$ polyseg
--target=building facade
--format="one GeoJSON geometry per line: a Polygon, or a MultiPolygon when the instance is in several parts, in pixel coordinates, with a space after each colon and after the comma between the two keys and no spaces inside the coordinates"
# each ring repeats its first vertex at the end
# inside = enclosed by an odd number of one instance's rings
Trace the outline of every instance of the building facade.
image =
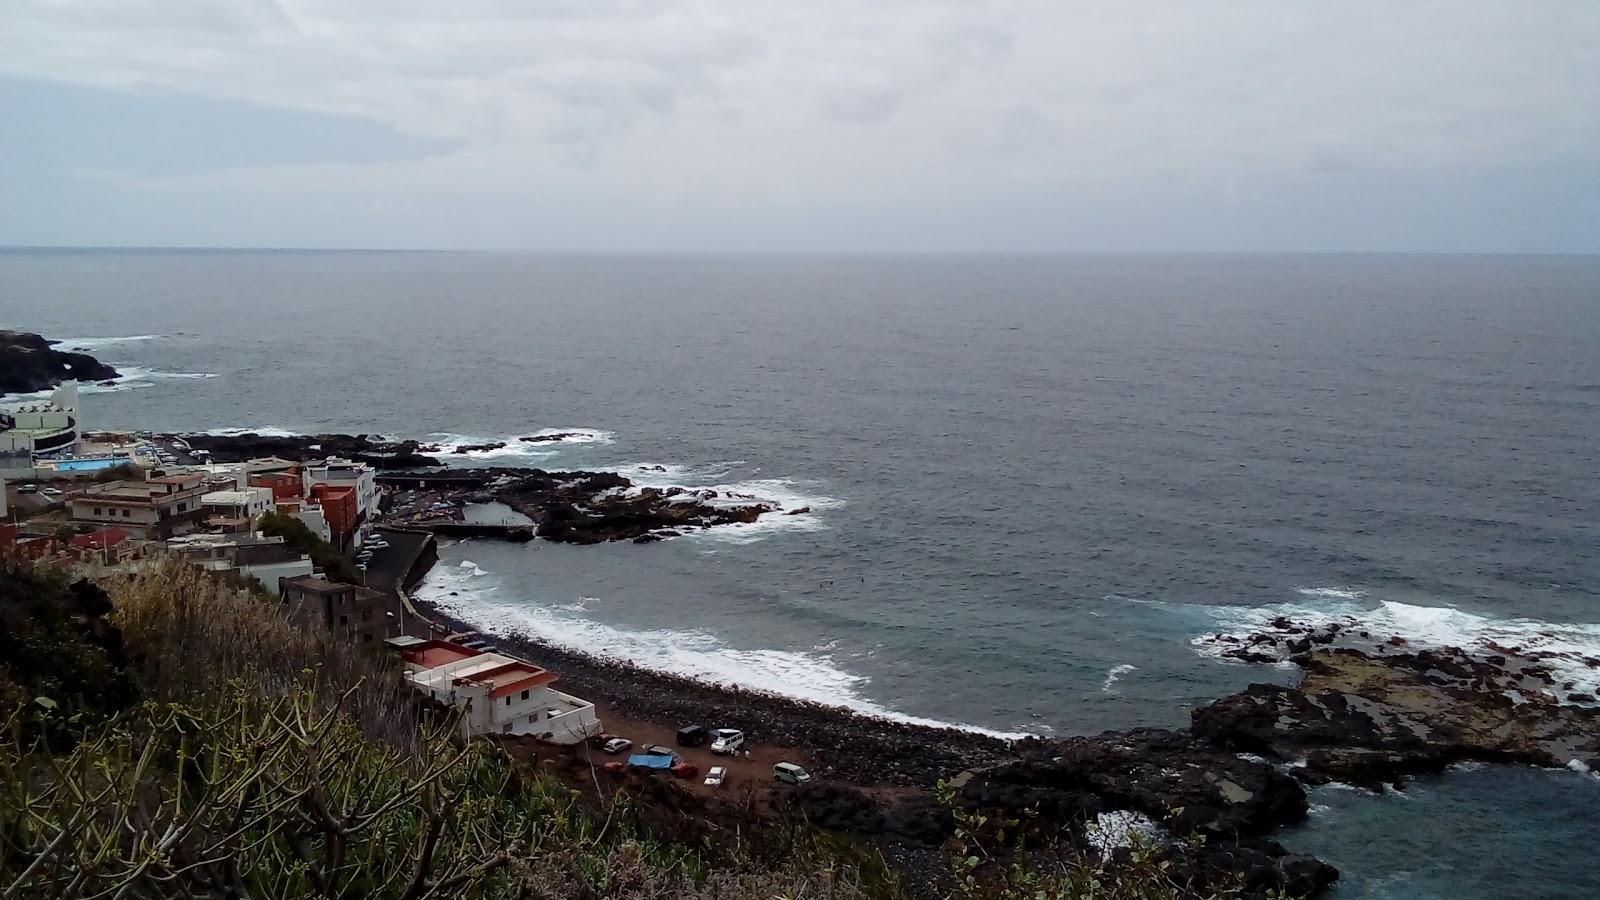
{"type": "Polygon", "coordinates": [[[274,509],[272,489],[261,487],[247,487],[240,489],[208,492],[202,496],[201,502],[205,509],[207,523],[227,529],[250,531],[263,515],[274,509]]]}
{"type": "Polygon", "coordinates": [[[321,628],[360,645],[390,638],[398,632],[398,623],[391,622],[387,608],[387,599],[382,593],[358,586],[330,582],[318,576],[308,575],[281,580],[279,588],[280,597],[291,617],[312,627],[321,628]]]}
{"type": "Polygon", "coordinates": [[[368,464],[331,457],[320,463],[308,463],[302,468],[306,494],[313,494],[317,485],[354,488],[358,523],[375,516],[378,506],[378,492],[375,469],[368,464]]]}
{"type": "Polygon", "coordinates": [[[418,690],[443,703],[463,709],[463,730],[469,733],[531,736],[557,744],[576,744],[602,730],[594,704],[550,687],[558,679],[554,673],[522,660],[494,652],[483,652],[445,641],[398,638],[390,643],[401,648],[407,680],[418,690]]]}
{"type": "Polygon", "coordinates": [[[149,540],[164,539],[198,526],[206,513],[200,499],[208,492],[201,473],[188,473],[148,478],[144,481],[121,481],[89,487],[71,501],[72,520],[75,525],[115,526],[126,529],[133,538],[149,540]]]}
{"type": "Polygon", "coordinates": [[[27,453],[30,461],[33,454],[54,453],[72,448],[77,444],[79,437],[77,381],[70,381],[59,386],[46,401],[25,405],[0,414],[0,450],[15,458],[27,453]]]}

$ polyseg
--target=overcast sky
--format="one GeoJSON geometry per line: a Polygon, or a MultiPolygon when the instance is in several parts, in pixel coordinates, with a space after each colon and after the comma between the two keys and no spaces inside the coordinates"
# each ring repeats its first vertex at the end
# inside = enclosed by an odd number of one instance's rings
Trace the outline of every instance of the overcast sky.
{"type": "Polygon", "coordinates": [[[0,0],[0,244],[647,250],[1330,250],[1600,252],[1600,1],[1303,2],[830,0],[0,0]]]}

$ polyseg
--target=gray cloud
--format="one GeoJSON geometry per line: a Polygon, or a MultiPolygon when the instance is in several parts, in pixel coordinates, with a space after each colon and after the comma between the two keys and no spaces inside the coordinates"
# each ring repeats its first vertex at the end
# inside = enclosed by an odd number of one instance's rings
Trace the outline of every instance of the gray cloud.
{"type": "MultiPolygon", "coordinates": [[[[1600,156],[1600,7],[1591,2],[1211,3],[878,0],[800,4],[761,0],[583,0],[438,3],[433,0],[106,0],[76,3],[11,0],[0,33],[0,72],[158,97],[167,92],[369,122],[429,152],[293,154],[291,161],[218,166],[197,158],[190,171],[126,173],[127,198],[160,196],[197,216],[260,196],[349,197],[355,209],[378,197],[419,210],[445,203],[462,216],[457,242],[518,246],[502,229],[508,217],[544,235],[577,204],[608,206],[617,245],[677,246],[690,220],[707,241],[728,233],[772,247],[857,240],[868,246],[1035,245],[1040,231],[1081,238],[1114,209],[1120,245],[1183,246],[1206,202],[1271,211],[1290,199],[1338,211],[1301,237],[1329,246],[1370,234],[1343,191],[1442,178],[1486,195],[1480,208],[1503,212],[1530,180],[1593,192],[1600,156]],[[996,224],[929,223],[930,210],[996,224]]],[[[1582,228],[1588,206],[1548,217],[1529,207],[1506,241],[1564,247],[1594,246],[1596,227],[1582,228]]],[[[1293,242],[1274,213],[1238,230],[1246,245],[1293,242]]],[[[372,243],[318,232],[319,242],[372,243]]],[[[291,222],[267,218],[260,227],[288,231],[291,222]]]]}

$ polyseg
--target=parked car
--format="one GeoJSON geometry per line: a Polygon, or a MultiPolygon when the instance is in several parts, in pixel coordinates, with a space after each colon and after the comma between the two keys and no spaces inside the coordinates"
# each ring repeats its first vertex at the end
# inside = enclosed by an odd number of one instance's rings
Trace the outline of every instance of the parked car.
{"type": "Polygon", "coordinates": [[[18,493],[34,493],[38,491],[38,486],[33,484],[22,484],[17,489],[18,493]]]}
{"type": "Polygon", "coordinates": [[[745,743],[745,736],[740,730],[723,728],[714,730],[711,748],[713,753],[721,755],[731,755],[742,749],[745,743]]]}
{"type": "Polygon", "coordinates": [[[480,640],[471,640],[462,643],[462,646],[472,649],[478,650],[482,650],[489,646],[487,641],[479,639],[480,640]]]}
{"type": "Polygon", "coordinates": [[[589,746],[595,749],[602,749],[610,741],[619,737],[608,732],[601,732],[587,738],[589,746]]]}
{"type": "Polygon", "coordinates": [[[692,763],[684,762],[680,762],[673,765],[670,770],[673,776],[681,779],[690,780],[698,777],[700,772],[699,767],[692,763]]]}
{"type": "Polygon", "coordinates": [[[772,767],[776,782],[799,786],[807,783],[811,780],[810,774],[801,766],[787,762],[779,762],[772,767]]]}
{"type": "Polygon", "coordinates": [[[703,746],[708,740],[707,732],[701,725],[687,725],[677,730],[676,741],[680,747],[694,747],[703,746]]]}
{"type": "Polygon", "coordinates": [[[602,745],[601,749],[607,754],[614,755],[619,754],[628,750],[633,747],[633,742],[627,738],[619,737],[612,737],[602,745]]]}
{"type": "Polygon", "coordinates": [[[704,780],[704,784],[708,786],[719,786],[723,784],[726,776],[726,768],[718,765],[710,769],[704,780]]]}
{"type": "Polygon", "coordinates": [[[672,748],[661,745],[653,744],[648,744],[643,749],[644,754],[665,756],[675,758],[678,756],[677,752],[672,748]]]}
{"type": "Polygon", "coordinates": [[[610,761],[603,764],[603,770],[609,773],[620,773],[626,769],[626,763],[619,761],[610,761]]]}

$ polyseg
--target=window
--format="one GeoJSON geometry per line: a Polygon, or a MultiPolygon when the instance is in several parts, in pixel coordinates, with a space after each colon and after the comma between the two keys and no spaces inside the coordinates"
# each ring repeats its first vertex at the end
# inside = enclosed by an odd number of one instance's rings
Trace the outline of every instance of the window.
{"type": "Polygon", "coordinates": [[[530,692],[527,690],[522,690],[520,699],[524,701],[529,700],[530,692]]]}
{"type": "Polygon", "coordinates": [[[92,510],[92,514],[95,516],[99,516],[103,513],[100,507],[94,507],[92,510]]]}
{"type": "Polygon", "coordinates": [[[532,714],[527,717],[527,722],[531,725],[536,724],[537,720],[537,714],[532,714]]]}
{"type": "Polygon", "coordinates": [[[503,727],[503,733],[509,733],[512,731],[513,725],[512,723],[506,723],[503,727]]]}
{"type": "Polygon", "coordinates": [[[131,510],[127,509],[123,509],[121,512],[122,517],[127,518],[131,518],[131,510]]]}
{"type": "Polygon", "coordinates": [[[349,621],[348,615],[342,615],[339,621],[341,625],[347,625],[349,621]]]}
{"type": "Polygon", "coordinates": [[[187,502],[180,502],[177,506],[177,511],[181,513],[187,510],[187,502]]]}
{"type": "Polygon", "coordinates": [[[370,609],[362,611],[362,621],[371,621],[372,617],[372,612],[370,609]]]}
{"type": "Polygon", "coordinates": [[[511,705],[512,701],[512,697],[508,694],[505,698],[505,705],[511,705]]]}

